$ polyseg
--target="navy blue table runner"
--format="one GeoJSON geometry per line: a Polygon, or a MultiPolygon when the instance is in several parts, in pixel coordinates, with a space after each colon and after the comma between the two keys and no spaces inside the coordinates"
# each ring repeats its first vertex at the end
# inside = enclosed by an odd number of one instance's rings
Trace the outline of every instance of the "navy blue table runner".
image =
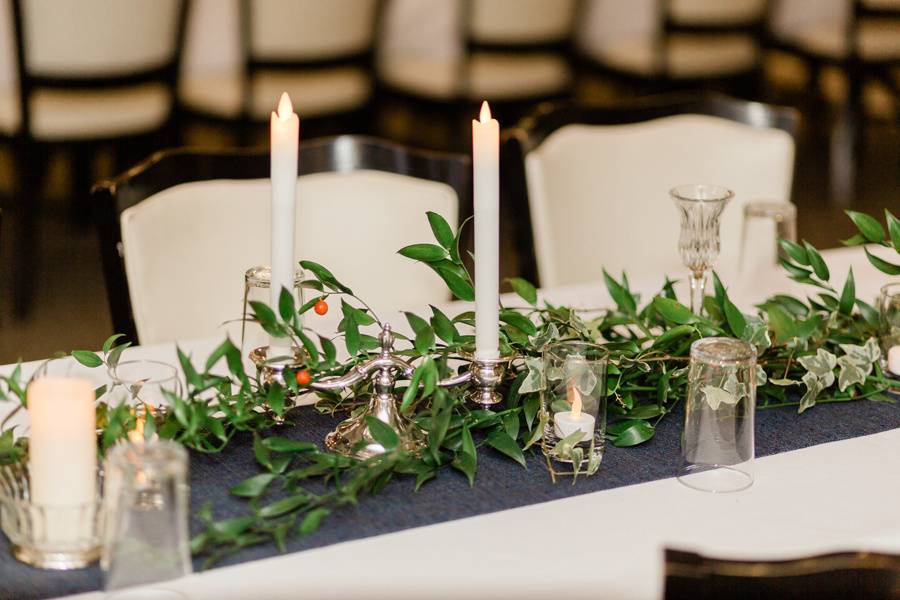
{"type": "MultiPolygon", "coordinates": [[[[539,451],[529,454],[527,470],[493,451],[480,452],[476,486],[471,489],[463,475],[449,469],[414,494],[412,477],[394,481],[376,498],[363,498],[358,507],[345,507],[333,513],[314,534],[288,542],[288,552],[296,552],[346,541],[618,487],[672,477],[676,472],[679,460],[680,419],[674,415],[661,422],[653,439],[644,445],[628,449],[609,447],[598,475],[580,480],[573,486],[569,478],[552,484],[539,451]]],[[[795,409],[773,409],[758,411],[756,426],[756,454],[760,457],[839,440],[900,428],[900,405],[865,401],[820,405],[798,416],[795,409]]],[[[229,495],[228,488],[259,471],[253,455],[250,436],[245,436],[218,455],[191,455],[191,510],[210,502],[216,520],[246,514],[247,504],[229,495]]],[[[12,559],[5,536],[0,535],[0,600],[34,600],[100,589],[101,577],[98,567],[70,572],[38,571],[12,559]]],[[[286,428],[278,434],[291,438],[320,441],[339,420],[303,409],[296,427],[286,428]]],[[[279,554],[273,544],[249,548],[218,563],[222,566],[263,559],[279,554]]],[[[198,559],[194,569],[202,568],[198,559]]]]}

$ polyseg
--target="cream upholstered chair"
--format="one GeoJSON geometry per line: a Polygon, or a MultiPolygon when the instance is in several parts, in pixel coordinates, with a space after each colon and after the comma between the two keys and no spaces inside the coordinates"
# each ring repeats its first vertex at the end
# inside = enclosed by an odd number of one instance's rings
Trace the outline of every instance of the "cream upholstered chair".
{"type": "Polygon", "coordinates": [[[572,77],[566,54],[577,6],[576,0],[464,0],[459,4],[460,12],[457,18],[460,47],[435,51],[427,49],[400,48],[396,51],[382,53],[378,60],[379,79],[392,90],[424,99],[445,102],[461,100],[508,102],[560,95],[566,92],[571,83],[572,77]]]}
{"type": "Polygon", "coordinates": [[[119,158],[126,147],[138,147],[166,133],[170,121],[186,6],[185,0],[153,0],[56,2],[52,0],[12,0],[11,6],[17,49],[17,82],[0,90],[0,132],[15,139],[18,211],[15,304],[20,315],[27,311],[32,293],[34,265],[40,247],[34,221],[49,150],[58,148],[69,149],[72,160],[72,189],[75,199],[87,197],[91,180],[91,168],[96,146],[112,142],[119,158]]]}
{"type": "Polygon", "coordinates": [[[373,92],[369,68],[378,19],[379,0],[240,0],[241,24],[240,38],[243,51],[243,68],[237,71],[185,73],[179,86],[179,98],[184,109],[192,114],[221,120],[242,122],[267,120],[275,101],[284,90],[290,94],[302,119],[351,114],[366,109],[373,92]]]}
{"type": "MultiPolygon", "coordinates": [[[[625,270],[634,278],[684,274],[678,252],[679,216],[668,194],[671,188],[684,183],[707,183],[725,186],[736,193],[723,215],[721,225],[721,254],[716,267],[733,274],[739,270],[744,206],[756,200],[789,202],[794,159],[793,112],[713,95],[705,99],[658,99],[621,108],[591,108],[545,105],[507,134],[505,173],[522,188],[512,185],[519,198],[527,195],[527,207],[519,212],[530,215],[530,224],[524,219],[518,235],[524,252],[533,243],[537,264],[525,269],[527,275],[540,280],[541,286],[555,286],[601,280],[603,267],[615,275],[625,270]]],[[[774,233],[767,240],[753,239],[752,248],[774,261],[775,245],[774,233]]]]}
{"type": "MultiPolygon", "coordinates": [[[[95,192],[108,292],[115,329],[143,343],[207,337],[224,332],[220,325],[241,315],[244,272],[251,267],[269,263],[270,191],[268,151],[204,153],[185,149],[159,153],[118,179],[102,183],[95,192]]],[[[424,153],[365,137],[345,136],[301,144],[296,231],[297,257],[322,263],[382,315],[396,315],[398,309],[420,310],[426,304],[450,300],[445,284],[429,269],[396,254],[401,247],[434,239],[424,212],[431,210],[443,215],[453,228],[471,213],[469,159],[464,156],[424,153]]]]}
{"type": "Polygon", "coordinates": [[[759,39],[766,12],[766,0],[633,0],[629,2],[618,0],[587,0],[587,6],[577,34],[579,52],[592,64],[608,72],[627,78],[673,84],[684,84],[713,79],[724,80],[753,77],[759,65],[760,55],[759,39]]]}

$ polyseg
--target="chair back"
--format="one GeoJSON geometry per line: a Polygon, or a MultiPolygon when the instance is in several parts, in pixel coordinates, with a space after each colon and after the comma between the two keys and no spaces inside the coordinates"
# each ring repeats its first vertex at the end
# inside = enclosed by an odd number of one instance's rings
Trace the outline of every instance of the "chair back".
{"type": "Polygon", "coordinates": [[[525,257],[533,244],[536,260],[525,272],[546,287],[600,280],[603,267],[615,275],[624,270],[633,276],[677,276],[683,273],[678,251],[679,216],[668,195],[671,188],[684,183],[707,183],[725,186],[736,193],[721,219],[721,254],[716,266],[730,273],[738,272],[744,205],[753,200],[789,201],[794,161],[793,112],[782,109],[716,96],[703,99],[677,98],[648,101],[626,108],[589,108],[546,104],[508,133],[504,155],[507,174],[512,178],[513,201],[527,196],[527,208],[517,212],[530,216],[518,223],[520,245],[525,257]]]}
{"type": "Polygon", "coordinates": [[[371,52],[375,36],[378,8],[378,0],[276,0],[243,0],[248,33],[246,42],[249,56],[254,61],[291,62],[297,63],[321,61],[367,54],[371,52]]]}
{"type": "Polygon", "coordinates": [[[21,7],[25,39],[24,58],[27,72],[34,75],[72,78],[100,77],[131,74],[163,68],[174,60],[178,46],[178,24],[183,2],[179,0],[129,0],[125,2],[111,2],[107,0],[80,0],[76,2],[59,2],[55,0],[15,0],[21,7]]]}
{"type": "MultiPolygon", "coordinates": [[[[115,329],[145,343],[207,337],[223,332],[221,324],[241,316],[244,271],[254,266],[270,264],[270,209],[269,152],[259,151],[206,153],[184,149],[160,153],[116,180],[101,183],[95,191],[108,291],[115,329]]],[[[344,136],[301,144],[297,193],[296,258],[322,263],[388,321],[399,317],[393,309],[417,310],[428,304],[450,299],[445,284],[429,269],[396,254],[400,247],[433,239],[425,211],[440,212],[454,228],[471,213],[470,168],[467,157],[419,152],[369,138],[344,136]]]]}
{"type": "Polygon", "coordinates": [[[576,0],[470,0],[468,29],[470,41],[476,44],[489,45],[514,46],[544,45],[567,42],[573,25],[576,11],[576,0]]]}

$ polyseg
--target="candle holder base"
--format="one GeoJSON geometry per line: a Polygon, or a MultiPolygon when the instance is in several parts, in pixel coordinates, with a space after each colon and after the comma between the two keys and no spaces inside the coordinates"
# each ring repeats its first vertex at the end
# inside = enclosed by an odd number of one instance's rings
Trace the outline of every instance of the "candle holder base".
{"type": "Polygon", "coordinates": [[[298,401],[299,395],[293,393],[287,385],[285,378],[285,371],[293,371],[305,365],[307,358],[305,350],[293,345],[291,356],[287,361],[269,362],[267,357],[270,346],[262,346],[250,351],[249,358],[256,368],[261,382],[266,386],[277,385],[285,387],[285,406],[281,416],[273,413],[273,418],[276,424],[283,424],[285,420],[284,415],[288,410],[308,403],[298,401]]]}
{"type": "MultiPolygon", "coordinates": [[[[10,542],[11,554],[18,560],[36,568],[52,570],[67,570],[84,568],[97,561],[101,554],[100,521],[102,517],[101,500],[99,493],[94,501],[87,503],[57,506],[36,504],[31,501],[30,476],[27,464],[21,463],[0,467],[0,524],[10,542]]],[[[102,488],[102,475],[98,469],[98,490],[102,488]]]]}
{"type": "Polygon", "coordinates": [[[467,394],[467,401],[480,406],[485,409],[490,409],[502,401],[502,395],[496,390],[503,381],[508,366],[511,361],[511,357],[500,357],[493,359],[485,359],[473,357],[470,364],[471,380],[474,388],[467,394]]]}

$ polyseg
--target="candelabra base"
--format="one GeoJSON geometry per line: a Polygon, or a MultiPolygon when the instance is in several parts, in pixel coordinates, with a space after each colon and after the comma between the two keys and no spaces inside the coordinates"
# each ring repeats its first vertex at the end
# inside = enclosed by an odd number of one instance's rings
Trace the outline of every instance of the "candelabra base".
{"type": "Polygon", "coordinates": [[[396,433],[399,440],[399,447],[410,452],[417,452],[424,447],[425,433],[419,427],[396,410],[396,403],[394,397],[384,398],[373,396],[369,401],[368,408],[362,413],[344,421],[332,432],[325,437],[325,445],[331,451],[358,459],[364,459],[384,453],[388,450],[372,436],[365,417],[372,417],[384,423],[396,433]]]}

